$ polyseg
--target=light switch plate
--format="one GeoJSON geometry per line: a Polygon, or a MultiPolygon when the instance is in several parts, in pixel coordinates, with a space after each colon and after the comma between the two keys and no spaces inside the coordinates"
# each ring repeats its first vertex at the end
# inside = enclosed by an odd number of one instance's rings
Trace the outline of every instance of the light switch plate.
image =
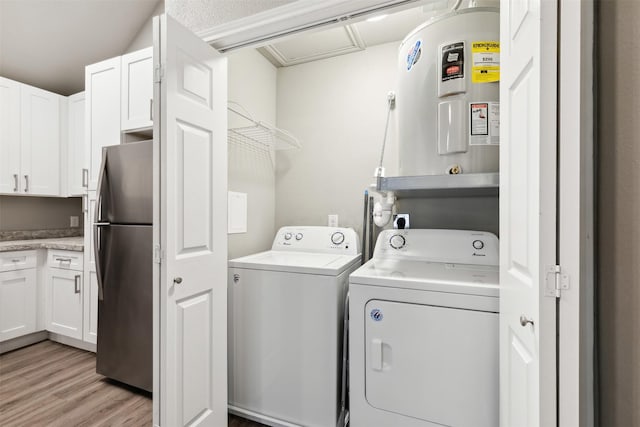
{"type": "Polygon", "coordinates": [[[329,214],[328,217],[328,226],[331,227],[338,227],[339,222],[339,218],[338,214],[329,214]]]}
{"type": "Polygon", "coordinates": [[[228,234],[247,233],[247,194],[243,193],[228,191],[228,234]]]}
{"type": "Polygon", "coordinates": [[[70,216],[70,227],[75,228],[75,227],[79,227],[79,216],[70,216]]]}

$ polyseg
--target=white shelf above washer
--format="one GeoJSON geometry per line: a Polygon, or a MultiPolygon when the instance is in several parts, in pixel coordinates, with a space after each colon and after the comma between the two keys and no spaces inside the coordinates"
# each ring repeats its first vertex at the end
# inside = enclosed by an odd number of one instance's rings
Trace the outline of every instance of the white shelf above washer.
{"type": "Polygon", "coordinates": [[[228,132],[228,142],[231,144],[236,144],[268,154],[274,166],[275,160],[273,156],[273,151],[301,148],[299,140],[287,131],[278,128],[268,123],[260,121],[254,119],[251,113],[239,103],[233,101],[229,101],[228,110],[246,120],[246,125],[240,126],[229,127],[228,132]]]}

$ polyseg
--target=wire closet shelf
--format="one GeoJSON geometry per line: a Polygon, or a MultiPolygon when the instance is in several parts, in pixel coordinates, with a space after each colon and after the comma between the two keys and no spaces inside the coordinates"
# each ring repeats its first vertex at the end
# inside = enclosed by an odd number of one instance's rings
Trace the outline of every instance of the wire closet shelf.
{"type": "Polygon", "coordinates": [[[233,101],[228,101],[228,108],[229,111],[242,118],[242,126],[230,126],[228,130],[228,140],[229,144],[236,144],[245,148],[262,153],[267,154],[271,161],[272,166],[275,166],[275,151],[282,150],[301,148],[299,140],[290,133],[265,122],[255,120],[250,112],[240,104],[233,101]]]}

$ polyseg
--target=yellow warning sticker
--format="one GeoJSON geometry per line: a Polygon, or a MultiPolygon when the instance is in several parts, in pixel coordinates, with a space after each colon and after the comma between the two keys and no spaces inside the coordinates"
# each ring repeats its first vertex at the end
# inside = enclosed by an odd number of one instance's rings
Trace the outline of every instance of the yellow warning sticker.
{"type": "Polygon", "coordinates": [[[472,83],[481,83],[498,82],[500,79],[500,45],[499,41],[478,41],[472,43],[472,83]]]}

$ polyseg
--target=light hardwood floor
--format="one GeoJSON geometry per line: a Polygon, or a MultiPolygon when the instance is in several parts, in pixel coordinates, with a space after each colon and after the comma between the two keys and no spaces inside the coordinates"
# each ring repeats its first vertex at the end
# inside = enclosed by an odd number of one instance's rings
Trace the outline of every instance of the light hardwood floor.
{"type": "MultiPolygon", "coordinates": [[[[150,395],[108,380],[95,372],[95,354],[49,341],[44,341],[0,356],[0,426],[4,427],[21,426],[37,427],[124,426],[150,426],[152,422],[152,401],[150,395]]],[[[241,418],[229,416],[229,426],[240,427],[256,427],[262,425],[241,418]]]]}

